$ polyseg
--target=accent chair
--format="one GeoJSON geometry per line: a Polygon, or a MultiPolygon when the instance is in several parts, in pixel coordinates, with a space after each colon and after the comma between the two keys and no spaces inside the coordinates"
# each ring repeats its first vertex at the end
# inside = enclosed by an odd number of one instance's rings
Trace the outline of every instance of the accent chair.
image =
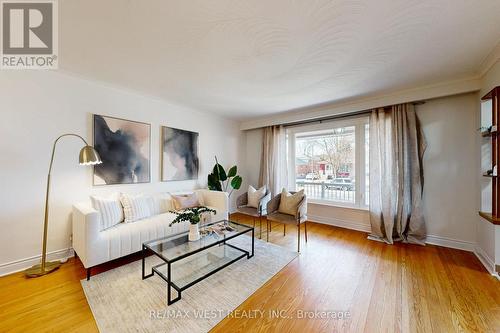
{"type": "MultiPolygon", "coordinates": [[[[285,237],[286,231],[286,225],[296,225],[298,229],[298,244],[297,251],[300,252],[300,225],[304,223],[305,235],[305,240],[307,244],[307,198],[305,194],[302,199],[294,210],[296,214],[292,215],[283,213],[279,211],[280,204],[281,200],[281,194],[278,194],[269,201],[267,205],[267,220],[268,236],[269,238],[270,223],[272,222],[283,223],[283,234],[285,237]]],[[[298,192],[290,192],[290,194],[294,194],[298,192]]]]}
{"type": "Polygon", "coordinates": [[[246,192],[237,197],[236,202],[237,208],[237,212],[252,217],[253,221],[253,225],[255,229],[256,223],[256,218],[258,218],[260,223],[260,233],[259,238],[262,238],[262,217],[265,217],[267,213],[267,204],[271,198],[271,194],[269,190],[266,190],[266,194],[260,199],[259,203],[258,208],[248,206],[248,193],[246,192]]]}

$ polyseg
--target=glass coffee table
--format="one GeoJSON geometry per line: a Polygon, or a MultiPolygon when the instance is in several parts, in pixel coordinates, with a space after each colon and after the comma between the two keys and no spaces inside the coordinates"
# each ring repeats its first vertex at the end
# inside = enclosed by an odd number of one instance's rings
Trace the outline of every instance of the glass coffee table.
{"type": "Polygon", "coordinates": [[[190,287],[244,257],[251,258],[254,254],[254,228],[227,220],[203,224],[200,229],[203,231],[222,223],[233,230],[224,230],[224,234],[220,235],[214,232],[204,235],[197,241],[188,241],[188,231],[143,243],[142,252],[142,279],[146,279],[156,274],[167,282],[167,298],[168,306],[180,300],[182,291],[190,287]],[[247,233],[251,233],[251,238],[247,240],[252,246],[247,250],[228,242],[247,233]],[[162,259],[162,263],[152,267],[151,272],[146,275],[146,259],[149,252],[162,259]],[[172,287],[177,293],[177,297],[172,298],[172,287]]]}

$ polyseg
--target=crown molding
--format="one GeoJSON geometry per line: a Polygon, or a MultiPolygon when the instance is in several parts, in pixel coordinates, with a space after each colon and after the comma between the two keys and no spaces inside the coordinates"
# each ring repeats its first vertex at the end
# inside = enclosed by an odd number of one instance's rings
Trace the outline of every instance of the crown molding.
{"type": "Polygon", "coordinates": [[[353,101],[345,102],[333,103],[297,109],[267,117],[262,117],[240,122],[240,130],[249,130],[269,126],[301,121],[312,120],[334,115],[338,115],[390,105],[416,101],[426,100],[465,93],[479,91],[481,87],[481,81],[479,76],[473,76],[462,80],[445,82],[421,87],[397,91],[388,94],[358,99],[353,101]]]}
{"type": "Polygon", "coordinates": [[[481,77],[485,76],[488,71],[500,60],[500,41],[499,41],[496,46],[484,59],[481,64],[479,68],[479,76],[481,77]]]}

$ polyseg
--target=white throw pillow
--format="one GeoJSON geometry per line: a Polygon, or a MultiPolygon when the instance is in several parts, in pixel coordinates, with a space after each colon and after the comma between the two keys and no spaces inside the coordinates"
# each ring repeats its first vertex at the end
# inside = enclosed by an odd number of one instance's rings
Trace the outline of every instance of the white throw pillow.
{"type": "Polygon", "coordinates": [[[304,195],[304,191],[303,189],[299,191],[294,194],[289,193],[284,187],[281,194],[279,209],[278,208],[278,212],[290,215],[295,215],[297,212],[297,208],[301,200],[303,199],[304,195]]]}
{"type": "Polygon", "coordinates": [[[249,185],[248,190],[248,204],[246,204],[250,207],[258,208],[259,206],[260,200],[265,196],[266,192],[266,187],[265,185],[257,190],[253,187],[254,186],[249,185]]]}
{"type": "Polygon", "coordinates": [[[90,197],[93,208],[97,210],[100,214],[101,218],[101,230],[104,230],[114,226],[122,222],[124,218],[123,208],[117,195],[115,198],[102,198],[94,196],[90,197]]]}
{"type": "Polygon", "coordinates": [[[142,195],[132,195],[121,193],[120,200],[123,206],[123,210],[125,219],[125,223],[133,222],[139,220],[146,218],[152,215],[153,198],[142,195]]]}

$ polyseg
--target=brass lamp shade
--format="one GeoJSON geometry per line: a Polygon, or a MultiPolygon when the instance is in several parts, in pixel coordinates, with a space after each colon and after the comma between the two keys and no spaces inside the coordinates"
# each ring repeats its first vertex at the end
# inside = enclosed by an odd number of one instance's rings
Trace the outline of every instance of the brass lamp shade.
{"type": "Polygon", "coordinates": [[[88,145],[85,145],[81,150],[79,156],[79,164],[82,165],[93,165],[100,164],[103,162],[102,161],[98,153],[92,146],[88,145]]]}

